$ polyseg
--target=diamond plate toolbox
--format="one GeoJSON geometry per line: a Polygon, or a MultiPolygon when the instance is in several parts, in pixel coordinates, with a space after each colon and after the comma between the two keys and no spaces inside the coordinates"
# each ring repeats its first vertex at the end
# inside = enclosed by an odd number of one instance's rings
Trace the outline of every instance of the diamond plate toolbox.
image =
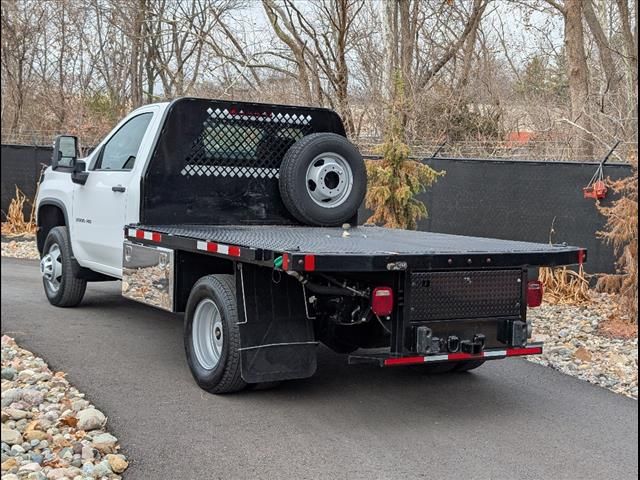
{"type": "Polygon", "coordinates": [[[522,293],[522,271],[518,269],[510,270],[434,272],[412,272],[411,277],[411,286],[409,315],[410,321],[447,320],[455,319],[520,316],[522,293]]]}

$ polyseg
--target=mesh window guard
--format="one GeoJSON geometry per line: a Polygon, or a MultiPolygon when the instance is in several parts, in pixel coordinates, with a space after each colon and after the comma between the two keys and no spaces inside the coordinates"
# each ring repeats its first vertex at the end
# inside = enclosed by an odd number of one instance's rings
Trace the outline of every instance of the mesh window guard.
{"type": "Polygon", "coordinates": [[[229,108],[208,108],[208,117],[203,123],[203,130],[193,143],[180,174],[188,176],[240,177],[253,178],[277,178],[281,160],[288,149],[299,139],[311,132],[311,115],[288,113],[277,113],[265,111],[251,112],[229,108]]]}

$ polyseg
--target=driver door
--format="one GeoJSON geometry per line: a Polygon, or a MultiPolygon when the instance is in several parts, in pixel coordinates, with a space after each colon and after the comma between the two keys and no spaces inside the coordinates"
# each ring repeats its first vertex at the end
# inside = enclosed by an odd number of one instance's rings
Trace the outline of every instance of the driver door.
{"type": "Polygon", "coordinates": [[[151,139],[145,140],[145,135],[154,113],[150,111],[140,113],[132,117],[116,129],[93,156],[89,166],[89,173],[85,185],[75,185],[73,196],[73,212],[71,220],[74,230],[74,253],[80,264],[109,275],[121,276],[123,240],[123,228],[126,222],[129,191],[134,182],[139,183],[140,169],[134,169],[138,157],[143,161],[150,148],[151,139]]]}

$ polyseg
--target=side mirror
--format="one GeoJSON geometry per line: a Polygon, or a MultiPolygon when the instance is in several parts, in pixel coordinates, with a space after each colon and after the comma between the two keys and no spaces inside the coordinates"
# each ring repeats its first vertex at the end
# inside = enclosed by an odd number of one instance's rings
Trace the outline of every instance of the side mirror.
{"type": "Polygon", "coordinates": [[[86,171],[86,162],[79,160],[75,160],[73,164],[73,170],[71,174],[71,178],[72,182],[77,184],[84,185],[90,173],[86,171]]]}
{"type": "Polygon", "coordinates": [[[55,138],[52,161],[52,169],[56,169],[59,167],[69,168],[74,166],[74,164],[78,157],[78,142],[77,137],[68,135],[60,135],[55,138]]]}

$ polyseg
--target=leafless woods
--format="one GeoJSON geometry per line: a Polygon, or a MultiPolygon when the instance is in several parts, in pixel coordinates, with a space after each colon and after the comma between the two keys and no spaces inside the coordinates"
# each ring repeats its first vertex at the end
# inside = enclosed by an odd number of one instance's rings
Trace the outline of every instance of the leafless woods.
{"type": "Polygon", "coordinates": [[[541,155],[586,158],[602,153],[615,139],[637,143],[637,0],[311,0],[2,0],[2,139],[41,142],[57,130],[78,133],[90,144],[98,140],[118,118],[134,106],[182,95],[191,95],[328,106],[341,112],[350,136],[362,145],[378,142],[386,127],[388,107],[393,98],[394,72],[401,74],[407,102],[402,117],[408,143],[429,150],[444,142],[460,149],[459,154],[495,153],[497,146],[516,146],[535,139],[541,155]]]}

